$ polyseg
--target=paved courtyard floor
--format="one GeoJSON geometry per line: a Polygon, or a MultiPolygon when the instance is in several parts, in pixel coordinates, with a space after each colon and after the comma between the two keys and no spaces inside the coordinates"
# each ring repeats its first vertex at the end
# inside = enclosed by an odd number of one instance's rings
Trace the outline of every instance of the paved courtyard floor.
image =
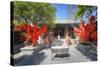
{"type": "Polygon", "coordinates": [[[70,46],[69,49],[69,57],[57,58],[53,58],[53,55],[51,51],[51,48],[47,48],[43,49],[40,51],[33,53],[30,52],[29,54],[29,51],[27,55],[27,52],[24,56],[23,53],[20,52],[17,56],[18,57],[19,55],[19,58],[15,60],[15,65],[32,65],[45,64],[51,64],[64,63],[80,62],[83,62],[92,61],[89,59],[79,51],[76,49],[76,45],[74,44],[70,46]]]}

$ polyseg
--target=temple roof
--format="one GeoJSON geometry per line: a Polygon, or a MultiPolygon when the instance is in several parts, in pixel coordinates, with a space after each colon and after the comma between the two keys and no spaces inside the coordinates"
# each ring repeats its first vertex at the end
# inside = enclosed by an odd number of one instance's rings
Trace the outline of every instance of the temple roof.
{"type": "Polygon", "coordinates": [[[55,20],[55,23],[58,24],[70,24],[79,23],[79,21],[67,20],[55,20]]]}

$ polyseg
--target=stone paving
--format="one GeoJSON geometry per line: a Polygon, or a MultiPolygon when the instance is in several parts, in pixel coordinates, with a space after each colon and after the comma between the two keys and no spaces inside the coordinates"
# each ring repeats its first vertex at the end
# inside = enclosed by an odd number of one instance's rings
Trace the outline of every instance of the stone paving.
{"type": "Polygon", "coordinates": [[[76,45],[74,44],[70,46],[69,49],[69,57],[58,58],[54,58],[52,52],[51,53],[51,48],[45,48],[41,50],[36,52],[30,53],[23,55],[24,54],[20,52],[19,55],[16,55],[20,57],[18,58],[17,56],[17,59],[15,61],[15,65],[34,65],[47,64],[52,64],[65,63],[79,62],[83,62],[92,61],[89,59],[79,51],[76,49],[76,45]],[[22,55],[24,56],[21,56],[22,55]]]}

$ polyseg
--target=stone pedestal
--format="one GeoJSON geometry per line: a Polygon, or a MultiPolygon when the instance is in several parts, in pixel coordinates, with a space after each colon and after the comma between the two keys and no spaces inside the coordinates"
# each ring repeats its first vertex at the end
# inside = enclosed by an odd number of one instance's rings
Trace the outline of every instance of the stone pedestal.
{"type": "Polygon", "coordinates": [[[66,45],[65,40],[62,44],[60,43],[61,44],[60,46],[58,41],[56,44],[55,42],[56,46],[52,46],[51,49],[53,57],[52,58],[56,57],[54,56],[64,57],[68,57],[66,56],[70,53],[67,52],[69,52],[69,48],[67,44],[66,45]],[[58,44],[58,45],[57,46],[57,44],[58,44]]]}
{"type": "Polygon", "coordinates": [[[20,49],[21,51],[21,53],[26,54],[32,54],[37,47],[29,46],[25,47],[24,47],[20,49]]]}

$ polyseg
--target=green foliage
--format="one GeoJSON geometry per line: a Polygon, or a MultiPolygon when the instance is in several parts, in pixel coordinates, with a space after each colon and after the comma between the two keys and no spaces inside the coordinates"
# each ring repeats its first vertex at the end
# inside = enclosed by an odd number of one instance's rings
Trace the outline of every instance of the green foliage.
{"type": "Polygon", "coordinates": [[[51,26],[54,25],[55,14],[56,10],[51,4],[47,3],[41,3],[33,2],[35,3],[31,2],[19,1],[14,1],[14,19],[15,19],[21,22],[24,20],[27,20],[28,22],[31,21],[31,23],[45,23],[51,25],[51,26]]]}
{"type": "Polygon", "coordinates": [[[96,10],[98,8],[94,6],[87,6],[83,5],[79,5],[77,6],[78,10],[76,14],[75,12],[74,18],[77,19],[81,17],[81,19],[84,15],[85,13],[86,17],[88,17],[92,14],[93,10],[96,10]]]}
{"type": "Polygon", "coordinates": [[[32,3],[23,2],[17,1],[15,1],[14,4],[14,18],[17,19],[15,18],[19,19],[27,17],[27,18],[31,16],[29,15],[33,15],[31,14],[35,12],[32,11],[35,11],[31,8],[33,7],[32,3]]]}

